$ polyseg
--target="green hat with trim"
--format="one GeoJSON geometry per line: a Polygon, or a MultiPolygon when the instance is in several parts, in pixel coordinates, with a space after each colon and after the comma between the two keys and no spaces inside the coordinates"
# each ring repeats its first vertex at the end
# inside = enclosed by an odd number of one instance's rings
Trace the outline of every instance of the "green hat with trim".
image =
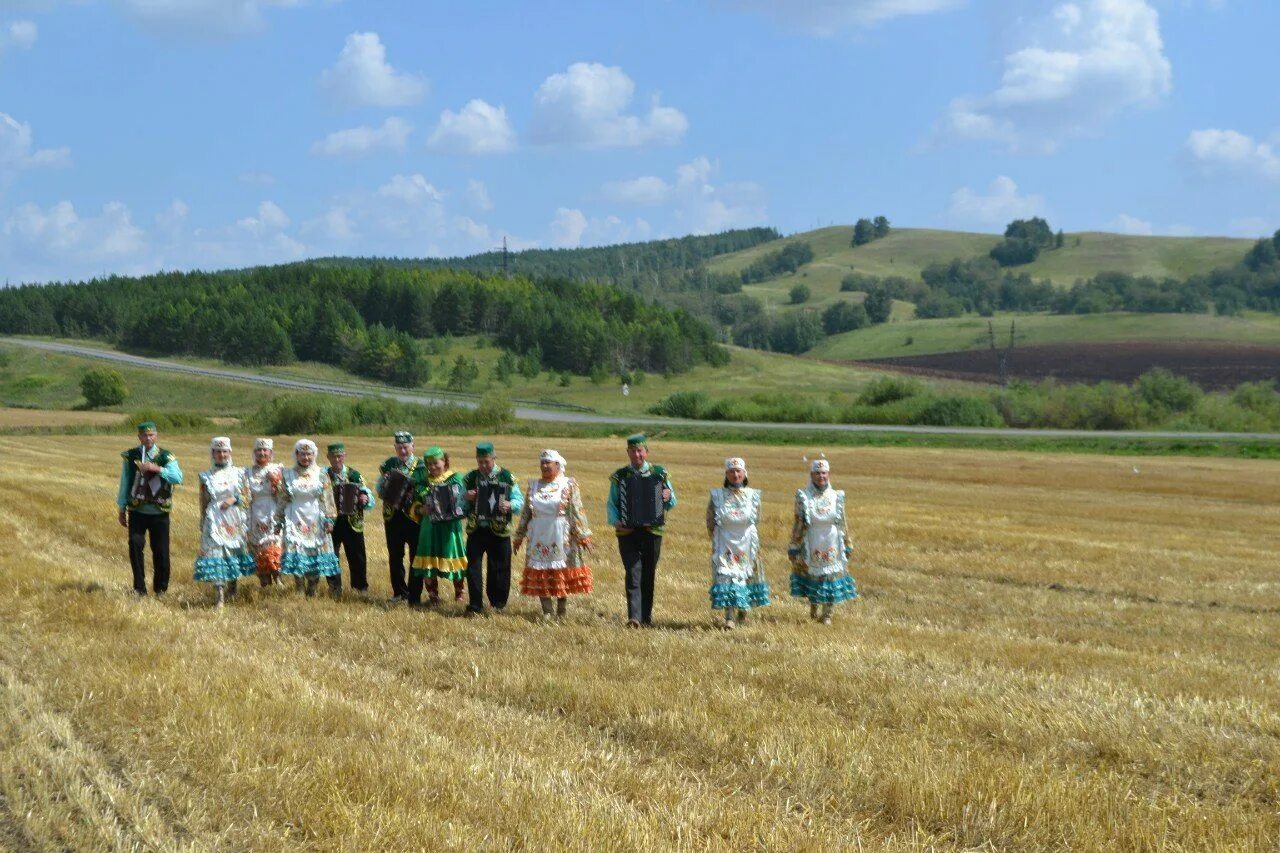
{"type": "Polygon", "coordinates": [[[648,442],[647,436],[643,433],[639,433],[631,435],[627,439],[627,446],[647,446],[648,442]]]}
{"type": "Polygon", "coordinates": [[[137,426],[137,432],[152,431],[157,431],[157,426],[155,422],[150,420],[141,422],[137,426]]]}
{"type": "Polygon", "coordinates": [[[496,455],[493,443],[489,441],[482,441],[477,444],[475,448],[477,458],[496,455]]]}
{"type": "Polygon", "coordinates": [[[327,445],[327,452],[330,453],[345,452],[346,448],[344,442],[335,442],[327,445]]]}
{"type": "Polygon", "coordinates": [[[431,459],[442,458],[444,455],[444,451],[438,446],[432,446],[422,454],[424,459],[431,459]]]}

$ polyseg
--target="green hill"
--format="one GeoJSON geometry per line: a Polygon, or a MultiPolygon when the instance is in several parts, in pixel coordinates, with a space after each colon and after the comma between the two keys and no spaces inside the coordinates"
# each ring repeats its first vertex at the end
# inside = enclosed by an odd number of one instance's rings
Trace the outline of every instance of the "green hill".
{"type": "MultiPolygon", "coordinates": [[[[835,299],[852,297],[839,294],[840,281],[852,271],[878,277],[894,276],[915,277],[927,264],[983,256],[1002,239],[998,235],[926,229],[894,229],[888,236],[856,248],[851,247],[852,226],[834,226],[794,235],[714,258],[707,266],[713,272],[737,273],[763,255],[795,242],[808,242],[816,257],[794,273],[743,287],[745,292],[772,304],[786,304],[789,290],[797,283],[809,285],[812,294],[808,307],[822,307],[835,299]]],[[[1067,234],[1065,247],[1043,252],[1036,262],[1011,269],[1064,286],[1104,271],[1119,271],[1141,276],[1182,278],[1238,263],[1253,244],[1253,240],[1216,237],[1150,237],[1091,232],[1067,234]]]]}

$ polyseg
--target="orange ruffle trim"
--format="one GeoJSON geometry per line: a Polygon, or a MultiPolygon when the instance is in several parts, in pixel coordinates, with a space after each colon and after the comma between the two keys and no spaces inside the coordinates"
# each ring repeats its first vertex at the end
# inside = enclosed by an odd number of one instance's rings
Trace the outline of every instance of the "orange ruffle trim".
{"type": "Polygon", "coordinates": [[[521,593],[527,596],[561,598],[573,594],[586,594],[592,592],[592,576],[590,568],[586,566],[556,569],[523,569],[520,586],[521,593]]]}
{"type": "Polygon", "coordinates": [[[271,576],[279,573],[281,568],[282,554],[282,546],[267,546],[258,549],[255,554],[255,565],[257,574],[271,576]]]}

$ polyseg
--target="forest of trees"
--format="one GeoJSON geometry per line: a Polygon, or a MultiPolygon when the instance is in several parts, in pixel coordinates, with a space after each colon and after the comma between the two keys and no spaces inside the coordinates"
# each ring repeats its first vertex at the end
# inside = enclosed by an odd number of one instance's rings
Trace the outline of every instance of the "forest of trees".
{"type": "Polygon", "coordinates": [[[485,277],[466,272],[393,268],[373,264],[350,267],[307,262],[232,272],[165,273],[137,278],[114,276],[81,284],[28,286],[0,290],[0,333],[99,338],[132,349],[165,354],[204,356],[241,364],[278,364],[300,359],[336,364],[355,373],[408,387],[428,380],[430,367],[418,339],[450,335],[484,334],[501,346],[550,370],[586,375],[603,367],[611,371],[681,372],[698,363],[724,364],[728,359],[709,324],[682,310],[665,308],[609,285],[573,281],[565,278],[485,277]]]}

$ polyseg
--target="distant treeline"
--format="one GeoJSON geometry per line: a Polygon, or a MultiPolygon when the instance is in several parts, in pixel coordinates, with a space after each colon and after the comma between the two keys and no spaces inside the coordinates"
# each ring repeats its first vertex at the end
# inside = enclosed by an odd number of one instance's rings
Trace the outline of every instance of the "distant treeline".
{"type": "Polygon", "coordinates": [[[0,290],[0,333],[99,338],[130,348],[163,354],[205,356],[243,364],[278,364],[300,359],[336,364],[355,373],[410,387],[428,380],[430,365],[417,338],[482,333],[504,348],[547,369],[585,375],[603,368],[613,371],[681,372],[703,361],[722,365],[728,358],[709,325],[686,312],[657,305],[615,287],[560,278],[486,277],[467,272],[394,268],[379,264],[301,263],[228,272],[165,273],[142,277],[112,277],[79,284],[28,286],[0,290]]]}

